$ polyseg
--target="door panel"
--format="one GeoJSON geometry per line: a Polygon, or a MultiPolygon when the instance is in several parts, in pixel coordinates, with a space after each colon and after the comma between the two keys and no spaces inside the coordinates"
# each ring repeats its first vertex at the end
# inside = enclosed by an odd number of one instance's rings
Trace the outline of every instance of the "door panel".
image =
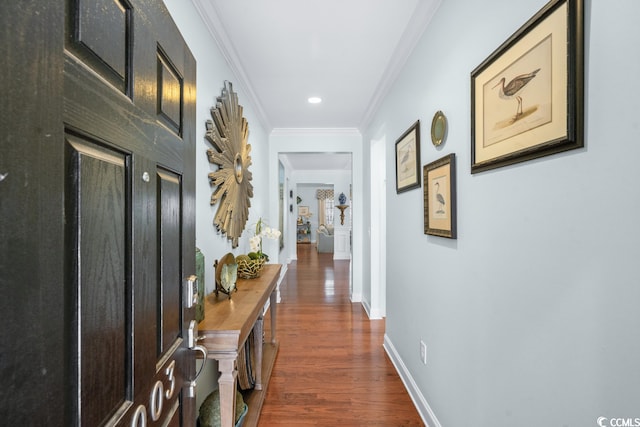
{"type": "Polygon", "coordinates": [[[195,371],[195,355],[183,338],[196,309],[184,307],[183,285],[186,277],[195,274],[195,146],[195,61],[161,2],[154,0],[30,0],[18,3],[2,2],[1,17],[7,40],[0,48],[4,58],[2,87],[5,98],[0,116],[9,132],[3,141],[0,172],[8,172],[9,181],[0,184],[2,223],[0,245],[1,310],[9,315],[0,340],[0,366],[4,383],[0,391],[0,418],[8,425],[85,426],[107,425],[126,426],[194,425],[195,401],[184,392],[195,371]]]}
{"type": "Polygon", "coordinates": [[[82,60],[89,67],[123,93],[130,95],[132,76],[131,60],[133,29],[133,13],[131,4],[127,1],[117,0],[67,0],[66,22],[67,30],[67,49],[82,60]]]}
{"type": "Polygon", "coordinates": [[[67,246],[65,263],[68,273],[66,280],[71,309],[69,322],[74,328],[70,331],[71,353],[74,357],[72,390],[74,413],[83,426],[102,425],[115,414],[130,405],[132,384],[130,360],[131,334],[130,298],[129,245],[128,208],[129,204],[128,155],[72,135],[67,135],[67,180],[65,191],[66,232],[67,246]],[[96,398],[96,390],[100,391],[100,398],[96,398]]]}
{"type": "Polygon", "coordinates": [[[182,134],[182,108],[181,101],[183,97],[183,83],[177,71],[164,51],[159,47],[157,55],[157,66],[158,74],[157,78],[158,86],[158,115],[160,120],[178,135],[182,134]]]}
{"type": "Polygon", "coordinates": [[[195,84],[195,62],[167,14],[155,1],[89,0],[70,0],[67,7],[68,55],[65,64],[65,118],[68,127],[78,134],[90,135],[122,155],[119,168],[103,159],[92,161],[87,172],[97,187],[91,196],[93,211],[77,210],[79,224],[91,221],[91,212],[105,221],[96,223],[96,238],[89,240],[79,237],[79,263],[101,272],[103,282],[93,281],[87,286],[98,286],[93,305],[78,305],[79,319],[94,318],[92,335],[82,334],[79,345],[82,350],[77,365],[82,374],[78,418],[82,425],[163,425],[171,419],[190,426],[195,418],[193,399],[184,396],[184,387],[193,374],[195,358],[184,339],[184,325],[196,315],[193,309],[183,309],[183,279],[194,272],[195,264],[193,221],[185,216],[184,201],[193,199],[193,141],[194,109],[185,105],[184,86],[195,84]],[[111,245],[111,240],[119,242],[117,248],[111,245]],[[101,204],[110,206],[103,211],[101,204]]]}
{"type": "Polygon", "coordinates": [[[166,170],[158,169],[158,184],[159,216],[158,220],[160,240],[159,255],[158,260],[161,274],[158,282],[159,286],[158,293],[159,299],[157,307],[159,331],[157,355],[165,353],[175,342],[179,338],[181,329],[181,307],[180,288],[174,285],[181,283],[181,265],[177,261],[181,260],[180,225],[182,216],[181,207],[181,189],[180,176],[166,170]]]}

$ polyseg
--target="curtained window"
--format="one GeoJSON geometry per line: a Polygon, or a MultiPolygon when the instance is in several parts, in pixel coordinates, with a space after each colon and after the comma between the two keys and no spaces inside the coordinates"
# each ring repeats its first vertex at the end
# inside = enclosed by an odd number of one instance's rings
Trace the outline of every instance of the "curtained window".
{"type": "Polygon", "coordinates": [[[334,193],[333,189],[318,189],[316,193],[316,197],[318,200],[318,213],[319,211],[318,225],[324,224],[325,225],[333,225],[334,209],[334,193]]]}

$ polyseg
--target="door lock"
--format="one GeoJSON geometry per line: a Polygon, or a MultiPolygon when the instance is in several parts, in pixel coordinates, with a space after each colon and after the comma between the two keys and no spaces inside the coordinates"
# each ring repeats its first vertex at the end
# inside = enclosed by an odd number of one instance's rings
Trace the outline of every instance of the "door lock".
{"type": "Polygon", "coordinates": [[[195,351],[202,353],[203,358],[203,362],[195,376],[192,381],[188,381],[188,385],[187,396],[192,398],[195,397],[195,392],[196,382],[198,378],[202,372],[207,361],[207,350],[204,346],[196,344],[198,340],[197,333],[197,324],[195,320],[191,320],[187,333],[187,344],[189,348],[195,351]]]}
{"type": "Polygon", "coordinates": [[[190,308],[197,304],[199,295],[198,294],[198,279],[196,275],[192,275],[187,278],[185,286],[185,307],[190,308]]]}

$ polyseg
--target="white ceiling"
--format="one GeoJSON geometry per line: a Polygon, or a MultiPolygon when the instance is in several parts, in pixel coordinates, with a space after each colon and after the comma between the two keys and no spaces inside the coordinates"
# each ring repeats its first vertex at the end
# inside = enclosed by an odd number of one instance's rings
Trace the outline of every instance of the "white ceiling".
{"type": "Polygon", "coordinates": [[[267,132],[277,128],[364,128],[397,75],[442,0],[192,0],[202,16],[239,81],[235,83],[243,88],[267,132]],[[313,105],[306,103],[309,96],[319,96],[324,100],[321,104],[313,105]]]}

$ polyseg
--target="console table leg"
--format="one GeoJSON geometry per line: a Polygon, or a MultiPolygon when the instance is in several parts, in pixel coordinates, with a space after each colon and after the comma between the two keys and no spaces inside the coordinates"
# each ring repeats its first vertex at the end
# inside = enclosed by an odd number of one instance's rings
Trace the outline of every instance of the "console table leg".
{"type": "Polygon", "coordinates": [[[270,294],[270,303],[271,325],[271,343],[274,344],[276,343],[276,315],[277,311],[276,307],[277,303],[277,294],[275,290],[270,294]]]}
{"type": "Polygon", "coordinates": [[[262,390],[262,369],[263,347],[263,327],[264,319],[261,314],[257,319],[253,329],[255,356],[255,378],[256,376],[255,386],[254,386],[256,390],[262,390]]]}
{"type": "Polygon", "coordinates": [[[235,359],[219,359],[218,363],[220,374],[218,381],[219,386],[221,419],[221,427],[235,427],[236,384],[237,372],[235,359]]]}

